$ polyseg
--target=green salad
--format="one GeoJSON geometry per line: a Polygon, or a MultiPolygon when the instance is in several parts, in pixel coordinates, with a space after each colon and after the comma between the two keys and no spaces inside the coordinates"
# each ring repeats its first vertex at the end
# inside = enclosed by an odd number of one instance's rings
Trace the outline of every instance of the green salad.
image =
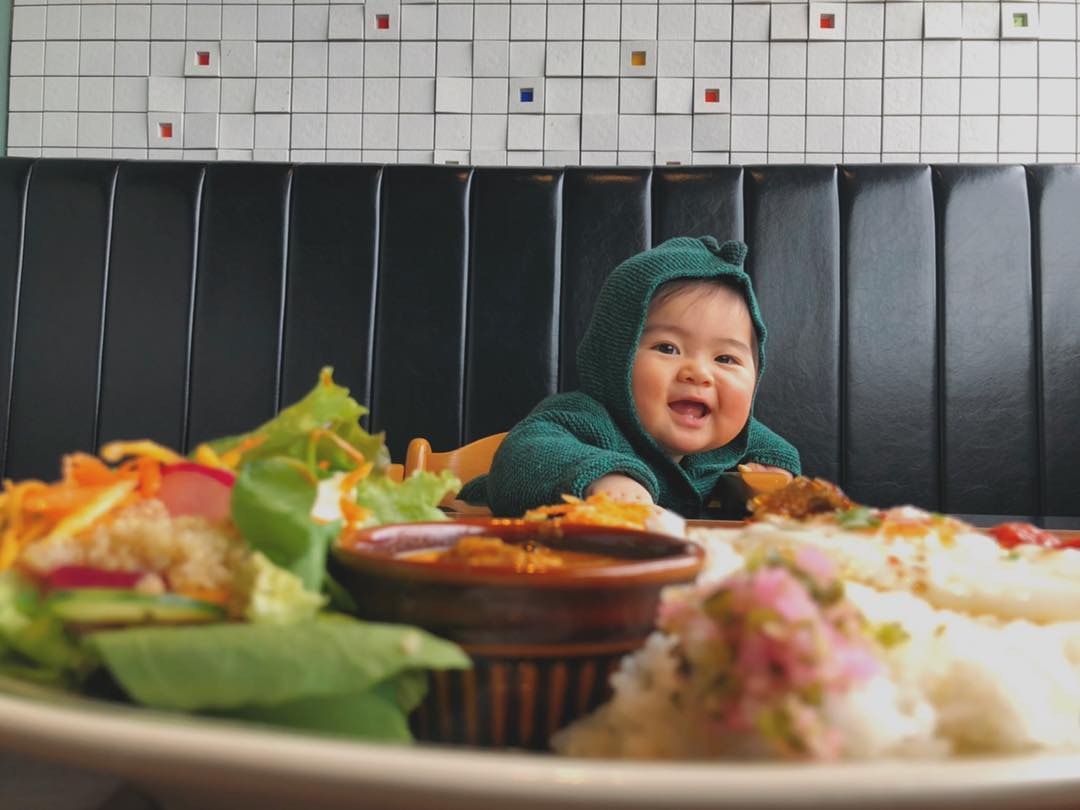
{"type": "Polygon", "coordinates": [[[202,444],[187,458],[150,441],[114,442],[95,455],[73,453],[63,459],[59,481],[7,481],[0,496],[0,673],[94,696],[118,698],[157,709],[193,712],[380,741],[409,742],[408,714],[426,695],[428,669],[466,669],[471,663],[459,647],[414,627],[364,622],[351,616],[352,599],[326,572],[329,547],[344,532],[379,523],[445,519],[437,504],[460,485],[450,474],[418,473],[402,481],[393,478],[382,434],[368,434],[358,422],[366,412],[325,368],[310,394],[248,433],[202,444]]]}

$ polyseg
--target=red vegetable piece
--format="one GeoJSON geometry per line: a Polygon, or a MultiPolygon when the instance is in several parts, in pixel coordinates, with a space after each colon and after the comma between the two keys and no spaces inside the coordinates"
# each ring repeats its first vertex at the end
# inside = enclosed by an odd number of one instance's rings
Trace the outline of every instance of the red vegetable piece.
{"type": "Polygon", "coordinates": [[[236,476],[230,471],[189,462],[162,466],[162,482],[157,498],[163,502],[171,516],[200,516],[210,521],[220,521],[229,518],[231,491],[236,476]]]}
{"type": "Polygon", "coordinates": [[[989,532],[1003,548],[1013,548],[1018,545],[1034,545],[1046,548],[1054,548],[1077,547],[1077,541],[1064,541],[1056,535],[1035,525],[1024,522],[1007,522],[991,528],[989,532]]]}
{"type": "Polygon", "coordinates": [[[46,575],[46,586],[50,589],[107,588],[129,589],[134,588],[138,581],[145,575],[141,572],[114,571],[87,566],[72,565],[55,568],[46,575]]]}

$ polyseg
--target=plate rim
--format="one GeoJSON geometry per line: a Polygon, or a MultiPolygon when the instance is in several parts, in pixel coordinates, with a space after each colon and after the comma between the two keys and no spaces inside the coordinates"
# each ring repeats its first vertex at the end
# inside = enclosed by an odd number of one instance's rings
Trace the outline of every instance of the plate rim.
{"type": "Polygon", "coordinates": [[[623,808],[665,807],[669,808],[809,806],[826,802],[835,807],[855,807],[878,801],[909,807],[960,800],[985,806],[1023,801],[1060,799],[1074,804],[1080,792],[1080,753],[1050,753],[943,760],[893,760],[826,764],[652,762],[578,759],[523,752],[498,752],[425,745],[407,747],[360,742],[193,715],[179,715],[55,692],[0,676],[0,748],[127,777],[176,786],[191,786],[191,774],[199,773],[199,783],[228,791],[302,795],[345,801],[362,788],[369,799],[419,800],[454,796],[480,807],[516,802],[524,807],[609,806],[614,800],[623,808]]]}

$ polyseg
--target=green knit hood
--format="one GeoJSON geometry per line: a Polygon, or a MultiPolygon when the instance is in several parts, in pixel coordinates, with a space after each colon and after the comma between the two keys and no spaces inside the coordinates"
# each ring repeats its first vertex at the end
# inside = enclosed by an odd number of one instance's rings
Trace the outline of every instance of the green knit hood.
{"type": "MultiPolygon", "coordinates": [[[[589,325],[577,351],[577,362],[582,390],[604,405],[624,432],[634,443],[650,450],[652,455],[664,457],[663,451],[642,426],[633,404],[631,381],[633,362],[650,303],[658,288],[667,282],[686,279],[731,279],[743,293],[758,340],[757,375],[759,383],[765,362],[766,331],[749,276],[742,270],[748,247],[738,240],[719,243],[711,235],[698,238],[678,237],[628,259],[614,269],[602,287],[589,325]]],[[[701,462],[732,467],[746,451],[750,424],[749,419],[747,425],[733,441],[724,447],[698,455],[701,462]]]]}

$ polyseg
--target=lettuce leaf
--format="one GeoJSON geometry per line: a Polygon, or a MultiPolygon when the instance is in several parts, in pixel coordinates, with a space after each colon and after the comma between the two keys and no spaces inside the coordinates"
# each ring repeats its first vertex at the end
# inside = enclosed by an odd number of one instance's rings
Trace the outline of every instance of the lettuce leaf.
{"type": "Polygon", "coordinates": [[[410,678],[411,672],[382,682],[365,693],[306,698],[272,706],[250,706],[214,713],[220,716],[305,731],[362,738],[366,740],[388,743],[409,743],[413,739],[408,726],[407,717],[412,707],[401,705],[399,701],[399,681],[410,678]]]}
{"type": "Polygon", "coordinates": [[[207,444],[219,455],[231,450],[242,449],[240,467],[248,463],[283,456],[303,462],[314,472],[322,473],[355,468],[356,462],[338,446],[328,441],[312,442],[311,432],[321,428],[339,436],[361,452],[368,461],[373,462],[377,473],[384,473],[389,464],[389,456],[382,433],[371,435],[359,426],[359,420],[368,410],[351,397],[348,389],[333,383],[331,367],[321,371],[319,380],[313,389],[299,401],[285,408],[274,418],[245,434],[217,439],[207,444]]]}
{"type": "Polygon", "coordinates": [[[12,570],[0,573],[0,671],[21,677],[43,682],[70,685],[88,672],[94,664],[65,631],[61,622],[44,609],[36,585],[12,570]]]}
{"type": "Polygon", "coordinates": [[[248,621],[286,624],[313,617],[328,600],[326,596],[305,589],[304,584],[298,576],[271,563],[263,553],[257,551],[249,555],[234,576],[232,596],[233,604],[239,606],[238,614],[248,621]]]}
{"type": "Polygon", "coordinates": [[[461,483],[449,470],[440,473],[417,472],[399,484],[383,477],[369,477],[360,482],[356,490],[356,502],[372,511],[372,523],[391,523],[442,520],[446,517],[437,506],[446,494],[459,491],[461,483]]]}
{"type": "MultiPolygon", "coordinates": [[[[180,710],[234,709],[247,706],[275,706],[313,698],[360,694],[389,679],[414,670],[469,668],[469,658],[455,645],[412,627],[362,622],[339,614],[327,614],[289,625],[257,624],[226,624],[180,627],[149,627],[91,633],[83,641],[101,660],[129,696],[141,704],[157,708],[180,710]]],[[[410,702],[415,701],[415,682],[407,690],[410,702]]]]}
{"type": "Polygon", "coordinates": [[[241,467],[233,486],[231,498],[231,514],[234,522],[253,550],[261,552],[274,564],[298,576],[308,590],[318,592],[323,582],[327,549],[341,527],[338,523],[318,524],[310,517],[316,494],[316,483],[305,466],[287,456],[251,462],[241,467]]]}

